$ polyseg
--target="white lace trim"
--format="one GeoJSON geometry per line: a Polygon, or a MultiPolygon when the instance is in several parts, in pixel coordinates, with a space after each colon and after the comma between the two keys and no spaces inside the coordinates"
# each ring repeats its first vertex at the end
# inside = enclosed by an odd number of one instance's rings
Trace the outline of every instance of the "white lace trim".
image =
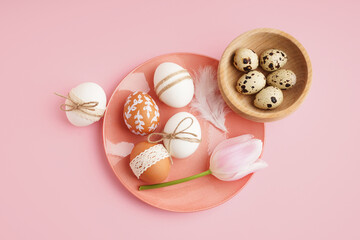
{"type": "Polygon", "coordinates": [[[130,166],[133,172],[138,179],[139,179],[140,175],[144,173],[147,169],[159,161],[170,156],[168,152],[165,147],[161,144],[158,144],[154,146],[149,148],[142,152],[138,155],[130,162],[130,166]]]}

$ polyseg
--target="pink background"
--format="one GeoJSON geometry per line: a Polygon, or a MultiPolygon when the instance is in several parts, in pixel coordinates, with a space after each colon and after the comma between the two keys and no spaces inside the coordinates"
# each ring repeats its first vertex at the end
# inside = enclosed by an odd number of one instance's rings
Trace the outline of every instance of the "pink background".
{"type": "Polygon", "coordinates": [[[271,1],[162,1],[125,2],[114,1],[32,1],[0,0],[0,71],[2,112],[1,116],[0,209],[0,239],[231,239],[359,239],[360,193],[360,157],[356,154],[359,132],[359,78],[356,74],[359,67],[360,43],[358,1],[271,1]],[[180,214],[159,210],[143,203],[134,197],[120,184],[107,162],[102,145],[102,121],[84,129],[72,127],[58,107],[62,100],[53,95],[54,91],[65,93],[78,84],[85,81],[98,82],[104,89],[109,97],[121,79],[133,68],[152,57],[170,52],[194,52],[219,59],[226,46],[234,38],[245,31],[259,27],[271,27],[283,30],[293,35],[305,46],[311,58],[314,72],[312,90],[300,109],[286,119],[266,124],[266,143],[264,157],[271,167],[256,174],[239,194],[221,206],[203,212],[180,214]]]}

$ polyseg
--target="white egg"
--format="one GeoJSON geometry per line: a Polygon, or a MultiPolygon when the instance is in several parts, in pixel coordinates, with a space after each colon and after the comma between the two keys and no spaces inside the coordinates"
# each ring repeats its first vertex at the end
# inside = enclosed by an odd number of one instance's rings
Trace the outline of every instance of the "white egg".
{"type": "Polygon", "coordinates": [[[156,70],[154,74],[154,89],[160,100],[169,106],[176,108],[184,107],[190,103],[193,97],[194,93],[194,84],[190,74],[187,70],[180,66],[174,63],[166,62],[159,65],[156,70]]]}
{"type": "MultiPolygon", "coordinates": [[[[73,88],[69,94],[71,96],[86,103],[89,102],[98,102],[98,106],[94,107],[95,111],[90,111],[84,110],[91,114],[94,113],[101,116],[106,108],[106,95],[104,91],[98,84],[91,82],[85,82],[73,88]]],[[[73,125],[78,126],[87,126],[101,119],[101,117],[89,115],[85,113],[78,110],[71,111],[66,111],[66,115],[68,119],[73,125]]],[[[67,99],[64,104],[71,105],[71,101],[67,99]]],[[[67,106],[66,107],[67,110],[71,109],[71,107],[67,106]]]]}
{"type": "Polygon", "coordinates": [[[165,126],[163,131],[166,133],[173,133],[178,125],[176,132],[177,133],[182,131],[186,132],[184,133],[180,133],[176,135],[178,137],[198,139],[200,142],[190,142],[185,140],[179,139],[165,139],[164,144],[167,149],[173,157],[180,158],[185,158],[191,155],[195,152],[199,145],[201,140],[201,128],[199,123],[195,116],[187,112],[179,112],[171,117],[167,122],[165,126]],[[196,136],[188,134],[187,133],[191,133],[196,135],[196,136]],[[179,124],[183,119],[184,121],[179,125],[179,124]]]}

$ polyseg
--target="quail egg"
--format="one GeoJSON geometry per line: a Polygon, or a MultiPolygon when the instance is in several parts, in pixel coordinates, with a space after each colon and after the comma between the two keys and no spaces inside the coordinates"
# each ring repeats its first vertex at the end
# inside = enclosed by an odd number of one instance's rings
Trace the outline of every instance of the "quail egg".
{"type": "Polygon", "coordinates": [[[256,71],[251,71],[245,74],[240,77],[236,84],[236,90],[241,93],[247,95],[254,94],[258,92],[265,87],[266,83],[266,79],[264,75],[260,72],[255,70],[256,71]]]}
{"type": "Polygon", "coordinates": [[[278,49],[271,49],[264,51],[260,56],[260,64],[263,69],[267,71],[275,71],[279,69],[284,66],[287,62],[287,54],[284,52],[278,49]]]}
{"type": "Polygon", "coordinates": [[[281,69],[271,73],[267,76],[267,83],[272,86],[277,87],[284,90],[288,89],[292,87],[296,84],[296,76],[294,72],[290,70],[282,69],[281,69]]]}
{"type": "Polygon", "coordinates": [[[283,94],[281,90],[279,88],[271,86],[268,86],[259,92],[256,96],[254,101],[254,105],[259,108],[262,109],[274,109],[278,107],[283,101],[283,94]]]}
{"type": "Polygon", "coordinates": [[[257,68],[259,60],[257,55],[253,50],[245,48],[240,48],[236,50],[235,53],[233,61],[234,66],[239,70],[244,72],[248,72],[257,68]]]}

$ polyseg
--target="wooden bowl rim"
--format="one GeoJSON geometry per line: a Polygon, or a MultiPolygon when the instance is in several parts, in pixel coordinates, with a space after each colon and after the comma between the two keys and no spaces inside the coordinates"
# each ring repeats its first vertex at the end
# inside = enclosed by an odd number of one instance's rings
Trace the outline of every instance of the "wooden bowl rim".
{"type": "Polygon", "coordinates": [[[225,101],[229,106],[233,110],[247,119],[259,122],[268,122],[278,120],[283,118],[287,116],[296,110],[304,100],[309,91],[311,85],[312,79],[312,68],[310,59],[305,49],[299,41],[289,34],[280,30],[271,28],[258,28],[246,32],[240,35],[233,40],[231,42],[225,49],[219,62],[217,77],[218,79],[218,85],[221,93],[225,101]],[[288,39],[299,49],[305,60],[307,68],[307,78],[306,83],[304,89],[301,94],[298,98],[293,104],[286,108],[276,112],[269,111],[265,112],[263,110],[255,111],[245,107],[241,104],[234,102],[227,98],[229,94],[228,90],[222,87],[224,81],[225,81],[224,77],[225,71],[221,70],[227,66],[229,60],[224,58],[233,46],[236,43],[242,38],[246,36],[252,35],[258,33],[268,33],[277,34],[288,39]]]}

